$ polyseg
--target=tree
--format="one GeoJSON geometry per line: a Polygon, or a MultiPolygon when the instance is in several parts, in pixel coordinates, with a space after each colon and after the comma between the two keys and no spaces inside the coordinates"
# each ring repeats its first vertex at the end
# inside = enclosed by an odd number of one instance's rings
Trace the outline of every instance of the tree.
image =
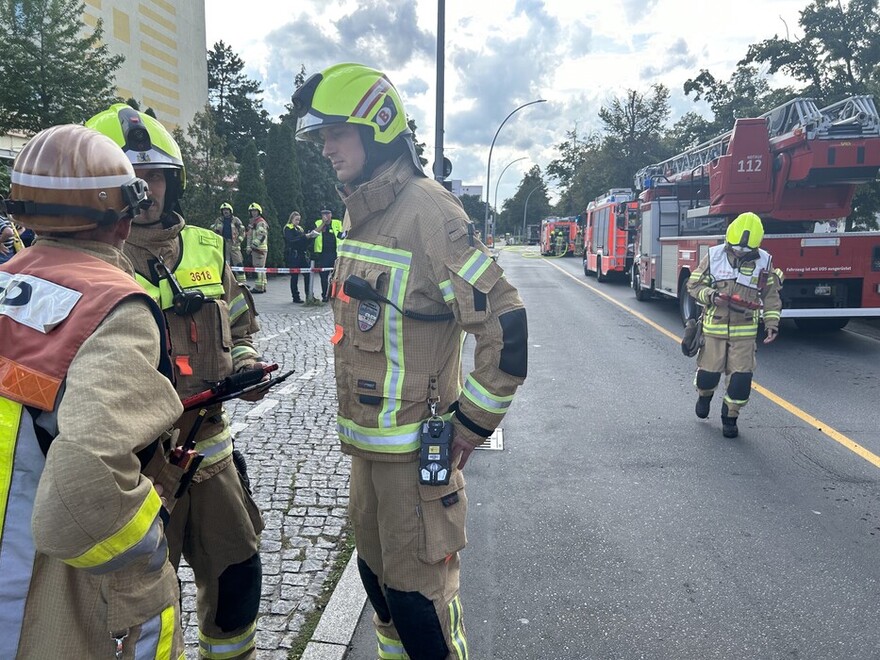
{"type": "Polygon", "coordinates": [[[468,217],[474,225],[481,226],[485,216],[485,209],[486,203],[481,200],[481,197],[474,195],[462,195],[459,199],[468,217]]]}
{"type": "Polygon", "coordinates": [[[292,129],[288,123],[272,124],[268,134],[267,159],[268,166],[265,170],[265,180],[268,193],[278,214],[282,225],[286,223],[291,211],[296,210],[302,214],[303,204],[302,178],[297,157],[297,151],[292,129]]]}
{"type": "Polygon", "coordinates": [[[245,224],[249,225],[250,215],[247,210],[249,205],[254,202],[260,205],[263,210],[263,216],[267,222],[269,230],[267,265],[274,267],[283,266],[283,230],[273,203],[268,194],[267,189],[259,163],[259,156],[255,142],[249,142],[243,149],[238,178],[238,191],[235,198],[234,208],[243,210],[245,224]]]}
{"type": "MultiPolygon", "coordinates": [[[[206,106],[204,110],[197,113],[187,128],[186,136],[179,128],[174,131],[174,137],[180,147],[187,175],[186,193],[181,202],[188,223],[207,228],[219,214],[219,204],[232,200],[233,186],[237,170],[236,164],[226,153],[224,141],[216,132],[210,108],[206,106]]],[[[238,208],[237,215],[247,220],[246,209],[238,208]]]]}
{"type": "Polygon", "coordinates": [[[219,134],[225,138],[229,150],[240,163],[245,145],[251,141],[256,141],[258,149],[265,151],[266,137],[270,122],[268,113],[262,108],[262,90],[258,82],[249,78],[243,73],[244,63],[223,41],[218,41],[208,53],[208,82],[209,100],[219,134]]]}
{"type": "Polygon", "coordinates": [[[523,225],[534,224],[538,223],[550,214],[550,206],[546,183],[544,182],[540,167],[535,165],[524,175],[515,194],[503,203],[503,208],[496,226],[496,235],[507,233],[518,235],[522,234],[523,225]],[[526,209],[526,200],[529,204],[526,209]]]}
{"type": "Polygon", "coordinates": [[[620,180],[631,178],[633,173],[643,165],[661,160],[667,155],[663,140],[663,131],[670,112],[668,89],[661,84],[652,85],[653,95],[647,96],[633,90],[628,90],[623,98],[615,98],[609,107],[600,107],[599,116],[604,126],[605,132],[602,149],[616,153],[620,180]]]}
{"type": "Polygon", "coordinates": [[[666,140],[670,147],[670,151],[675,154],[680,153],[690,148],[700,144],[718,135],[715,123],[707,119],[695,111],[689,111],[680,118],[666,134],[666,140]]]}
{"type": "Polygon", "coordinates": [[[576,209],[581,207],[575,201],[579,196],[573,186],[576,175],[587,159],[590,152],[599,148],[601,140],[597,133],[591,133],[584,139],[579,139],[576,129],[566,132],[566,140],[556,146],[560,153],[560,157],[550,162],[547,168],[548,175],[555,178],[558,182],[560,193],[560,199],[553,212],[562,216],[573,215],[577,213],[576,209]]]}
{"type": "Polygon", "coordinates": [[[81,0],[2,0],[0,6],[0,134],[18,130],[30,134],[57,124],[80,123],[119,100],[115,93],[115,73],[124,60],[122,55],[111,55],[103,41],[103,23],[99,20],[93,30],[88,30],[82,20],[84,4],[81,0]]]}
{"type": "MultiPolygon", "coordinates": [[[[867,94],[880,94],[880,13],[877,0],[852,0],[845,4],[836,0],[815,0],[800,13],[799,23],[804,36],[782,39],[777,36],[749,47],[747,54],[742,63],[755,62],[769,64],[769,73],[782,71],[804,84],[800,94],[820,98],[820,105],[827,105],[854,95],[867,94]]],[[[875,181],[858,188],[853,201],[853,213],[847,218],[846,231],[878,228],[877,216],[880,211],[880,184],[875,181]]]]}
{"type": "Polygon", "coordinates": [[[756,62],[769,64],[769,72],[773,74],[780,70],[804,84],[803,95],[820,98],[827,104],[852,95],[877,92],[880,79],[880,14],[877,0],[852,0],[845,4],[837,0],[815,0],[800,13],[799,24],[804,32],[803,36],[783,39],[777,36],[750,46],[741,64],[756,62]]]}
{"type": "Polygon", "coordinates": [[[0,161],[0,192],[5,198],[9,194],[11,183],[11,176],[10,169],[5,162],[0,161]]]}
{"type": "Polygon", "coordinates": [[[407,122],[408,128],[412,131],[413,135],[412,137],[417,156],[422,166],[427,165],[428,161],[424,156],[426,146],[424,142],[419,142],[416,136],[417,127],[414,119],[408,117],[407,122]]]}
{"type": "Polygon", "coordinates": [[[770,89],[768,80],[758,72],[756,67],[740,63],[728,81],[719,81],[707,70],[703,69],[695,78],[687,80],[684,84],[684,92],[688,95],[693,94],[695,101],[706,100],[713,114],[713,120],[704,127],[705,131],[704,140],[731,130],[737,118],[750,117],[757,117],[782,104],[796,94],[789,88],[770,89]]]}

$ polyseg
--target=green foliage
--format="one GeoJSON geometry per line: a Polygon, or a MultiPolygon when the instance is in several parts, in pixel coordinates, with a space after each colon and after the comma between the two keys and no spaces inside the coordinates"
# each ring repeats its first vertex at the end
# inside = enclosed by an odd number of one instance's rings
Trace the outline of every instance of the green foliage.
{"type": "Polygon", "coordinates": [[[867,184],[858,187],[853,200],[853,211],[846,221],[846,231],[878,230],[878,215],[880,215],[880,181],[876,180],[867,184]]]}
{"type": "Polygon", "coordinates": [[[708,70],[702,69],[697,77],[685,81],[683,89],[686,94],[693,94],[695,101],[705,100],[709,105],[715,118],[704,127],[704,139],[708,139],[731,129],[736,119],[742,117],[756,117],[782,104],[796,94],[789,88],[772,90],[766,78],[759,73],[756,67],[741,63],[727,82],[716,80],[708,70]]]}
{"type": "Polygon", "coordinates": [[[268,193],[278,214],[279,221],[284,225],[293,209],[302,213],[303,203],[302,179],[293,132],[288,123],[272,124],[269,130],[266,158],[265,180],[268,193]]]}
{"type": "Polygon", "coordinates": [[[208,53],[208,83],[209,101],[216,125],[218,134],[225,138],[228,150],[237,160],[241,161],[244,148],[250,141],[256,141],[258,150],[265,151],[267,135],[270,122],[268,114],[262,106],[262,90],[258,82],[249,78],[243,73],[244,63],[223,41],[218,41],[208,53]]]}
{"type": "Polygon", "coordinates": [[[30,134],[57,124],[81,123],[118,100],[115,94],[115,73],[124,60],[122,55],[110,55],[107,46],[102,42],[103,26],[101,20],[92,31],[82,21],[84,3],[80,0],[0,0],[0,132],[19,131],[30,134]]]}
{"type": "Polygon", "coordinates": [[[6,197],[9,193],[11,185],[11,179],[10,170],[6,163],[0,160],[0,195],[6,197]]]}
{"type": "Polygon", "coordinates": [[[425,143],[418,141],[416,134],[417,128],[415,120],[411,118],[407,118],[407,124],[413,135],[413,141],[418,158],[423,167],[429,162],[424,156],[425,148],[425,143]]]}
{"type": "Polygon", "coordinates": [[[515,235],[523,235],[523,226],[540,223],[542,219],[550,215],[550,207],[547,187],[542,175],[541,168],[535,164],[524,176],[515,194],[504,202],[496,226],[496,235],[502,235],[508,233],[515,235]]]}
{"type": "MultiPolygon", "coordinates": [[[[187,191],[181,202],[185,217],[188,223],[207,228],[219,214],[219,207],[221,203],[232,200],[233,184],[237,170],[236,164],[226,153],[223,138],[217,134],[210,108],[206,106],[204,110],[196,114],[187,129],[186,136],[180,128],[174,130],[174,137],[180,147],[187,174],[187,191]]],[[[243,221],[247,218],[246,209],[237,208],[236,213],[243,221]]]]}
{"type": "Polygon", "coordinates": [[[589,154],[600,147],[601,140],[598,133],[590,133],[585,139],[580,137],[576,129],[566,132],[566,140],[556,146],[561,156],[550,162],[547,168],[547,174],[557,180],[560,191],[560,199],[553,213],[563,216],[576,214],[577,206],[573,199],[578,195],[574,188],[574,180],[588,158],[589,154]]]}
{"type": "Polygon", "coordinates": [[[250,226],[250,215],[247,209],[252,202],[259,204],[263,210],[263,215],[269,226],[268,252],[267,265],[271,267],[278,267],[283,266],[283,235],[282,226],[273,203],[268,193],[259,164],[259,157],[255,143],[250,142],[243,149],[239,170],[238,191],[235,197],[234,208],[241,210],[241,218],[246,225],[250,226]]]}
{"type": "MultiPolygon", "coordinates": [[[[814,0],[801,12],[799,24],[804,36],[774,37],[749,47],[746,55],[728,81],[717,80],[706,68],[683,84],[684,93],[710,105],[711,118],[704,117],[695,111],[687,112],[669,129],[666,125],[669,113],[668,91],[656,84],[650,97],[632,90],[599,111],[603,129],[598,135],[579,142],[575,132],[569,132],[566,141],[556,146],[559,155],[547,168],[548,174],[559,180],[560,198],[554,209],[559,216],[582,212],[588,202],[613,187],[631,187],[634,173],[643,166],[658,162],[732,129],[737,118],[759,116],[799,95],[816,97],[823,106],[856,94],[880,95],[880,0],[853,0],[843,3],[833,0],[814,0]],[[772,87],[764,71],[772,75],[781,71],[801,84],[800,88],[784,86],[772,87]]],[[[853,212],[847,220],[846,230],[878,228],[877,219],[880,210],[880,181],[857,188],[853,204],[853,212]]]]}
{"type": "Polygon", "coordinates": [[[480,197],[475,195],[462,195],[459,199],[468,217],[477,227],[481,226],[484,220],[486,203],[482,201],[480,197]]]}
{"type": "Polygon", "coordinates": [[[664,159],[666,152],[663,143],[663,129],[670,113],[668,89],[660,84],[654,84],[652,88],[653,96],[646,96],[634,90],[627,90],[624,99],[615,98],[609,107],[600,107],[599,116],[605,128],[604,148],[617,154],[617,167],[623,174],[636,171],[646,159],[650,162],[664,159]]]}
{"type": "Polygon", "coordinates": [[[741,64],[756,62],[769,65],[769,74],[782,71],[803,84],[802,95],[816,97],[828,104],[852,95],[876,92],[880,59],[880,14],[877,0],[851,0],[847,4],[834,0],[815,0],[801,12],[799,23],[804,36],[784,39],[777,36],[750,46],[741,64]]]}

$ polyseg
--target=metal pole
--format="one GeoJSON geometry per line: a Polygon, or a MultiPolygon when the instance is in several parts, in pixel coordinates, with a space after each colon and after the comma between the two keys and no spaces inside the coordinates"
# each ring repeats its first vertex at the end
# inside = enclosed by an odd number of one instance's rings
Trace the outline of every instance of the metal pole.
{"type": "Polygon", "coordinates": [[[515,163],[525,159],[528,157],[522,157],[512,161],[507,164],[501,172],[496,182],[496,183],[493,212],[493,229],[495,224],[494,219],[497,214],[498,210],[497,200],[498,194],[498,188],[500,184],[501,179],[508,168],[515,163]]]}
{"type": "Polygon", "coordinates": [[[527,239],[526,234],[527,213],[528,203],[530,198],[533,193],[543,186],[543,183],[537,186],[530,191],[527,196],[525,202],[524,206],[523,221],[523,227],[522,234],[524,243],[527,239]]]}
{"type": "Polygon", "coordinates": [[[435,180],[440,181],[444,180],[444,87],[445,32],[445,0],[438,0],[438,13],[436,59],[436,103],[435,126],[435,151],[433,171],[435,180]]]}
{"type": "MultiPolygon", "coordinates": [[[[539,99],[519,106],[509,113],[501,123],[496,131],[490,146],[490,150],[487,162],[486,193],[486,202],[484,218],[484,233],[488,228],[488,223],[489,207],[488,203],[490,182],[491,160],[495,142],[502,127],[511,116],[518,111],[530,105],[538,103],[546,102],[546,99],[539,99]]],[[[488,237],[485,235],[484,240],[488,237]]]]}

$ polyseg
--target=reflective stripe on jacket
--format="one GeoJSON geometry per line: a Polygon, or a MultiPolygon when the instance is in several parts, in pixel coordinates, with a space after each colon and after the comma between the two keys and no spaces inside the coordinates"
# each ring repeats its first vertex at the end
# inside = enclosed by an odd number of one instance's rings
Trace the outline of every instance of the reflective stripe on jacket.
{"type": "MultiPolygon", "coordinates": [[[[338,219],[332,217],[330,225],[330,231],[334,233],[336,237],[337,253],[338,253],[343,243],[343,223],[338,219]]],[[[319,219],[316,223],[316,229],[320,233],[314,238],[313,251],[314,254],[320,254],[323,250],[323,233],[320,229],[323,223],[323,219],[319,219]]]]}
{"type": "Polygon", "coordinates": [[[429,401],[435,401],[438,414],[457,409],[454,418],[455,432],[477,445],[498,426],[525,374],[526,345],[525,312],[520,298],[482,244],[473,240],[466,216],[456,198],[433,181],[416,176],[408,159],[401,159],[342,199],[346,205],[346,239],[340,243],[333,279],[333,307],[337,328],[333,338],[339,409],[337,430],[345,452],[380,460],[411,461],[418,448],[419,423],[430,415],[429,401]],[[344,283],[351,275],[363,279],[391,303],[354,299],[344,293],[344,283]],[[463,332],[472,333],[476,339],[474,367],[462,389],[460,372],[463,332]],[[402,311],[442,318],[432,322],[406,315],[402,311]]]}
{"type": "Polygon", "coordinates": [[[706,308],[703,317],[703,331],[705,335],[735,340],[740,339],[754,340],[757,333],[761,309],[733,308],[725,302],[710,304],[713,292],[738,296],[748,303],[763,303],[763,316],[766,327],[777,327],[780,318],[781,300],[779,293],[781,282],[772,267],[772,259],[769,253],[761,249],[757,250],[757,257],[734,266],[733,257],[722,243],[711,248],[691,275],[688,282],[688,293],[706,308]]]}
{"type": "MultiPolygon", "coordinates": [[[[224,293],[222,278],[225,262],[222,250],[222,239],[212,232],[201,228],[188,225],[181,230],[180,235],[183,244],[179,264],[167,264],[183,290],[199,290],[208,298],[221,298],[224,293]]],[[[136,279],[162,310],[170,310],[173,306],[174,293],[167,277],[160,277],[157,285],[139,273],[136,273],[136,279]]]]}
{"type": "MultiPolygon", "coordinates": [[[[117,615],[142,628],[130,641],[152,657],[161,657],[158,646],[145,637],[150,617],[173,613],[177,592],[159,515],[160,497],[142,474],[136,452],[147,447],[181,410],[168,376],[170,372],[160,311],[130,276],[106,261],[98,247],[94,256],[72,249],[62,249],[59,242],[44,238],[0,270],[0,288],[27,293],[14,308],[0,307],[0,455],[0,606],[0,657],[100,657],[100,649],[111,648],[110,617],[117,615]],[[113,612],[93,611],[94,602],[111,595],[113,612]],[[113,377],[127,378],[129,368],[138,374],[135,381],[114,386],[113,377]],[[113,597],[112,585],[128,583],[128,594],[113,597]],[[93,625],[81,627],[79,617],[83,611],[92,612],[93,625]],[[142,396],[151,404],[146,411],[132,411],[142,396]],[[119,334],[130,327],[139,329],[131,340],[119,334]],[[105,349],[109,343],[123,345],[116,354],[105,349]],[[116,409],[119,402],[128,403],[124,410],[116,409]],[[111,322],[117,330],[104,333],[111,322]],[[121,354],[129,360],[119,365],[121,354]]],[[[174,620],[154,630],[164,638],[165,658],[171,653],[174,620]]],[[[106,254],[123,262],[122,254],[106,245],[106,254]]]]}
{"type": "MultiPolygon", "coordinates": [[[[179,218],[178,225],[162,230],[148,229],[135,226],[125,248],[135,267],[137,280],[163,308],[169,333],[178,394],[182,399],[202,391],[256,361],[258,355],[252,341],[252,333],[258,329],[249,292],[237,283],[225,262],[221,237],[205,229],[187,225],[179,218]],[[179,315],[173,311],[173,295],[167,278],[158,277],[155,269],[156,255],[161,255],[185,291],[202,291],[206,299],[199,310],[187,315],[179,315]]],[[[199,474],[208,474],[209,470],[232,455],[232,440],[227,421],[220,406],[213,407],[198,432],[196,450],[206,455],[199,468],[199,474]]],[[[181,430],[181,438],[186,438],[195,418],[195,413],[183,416],[175,426],[181,430]]]]}

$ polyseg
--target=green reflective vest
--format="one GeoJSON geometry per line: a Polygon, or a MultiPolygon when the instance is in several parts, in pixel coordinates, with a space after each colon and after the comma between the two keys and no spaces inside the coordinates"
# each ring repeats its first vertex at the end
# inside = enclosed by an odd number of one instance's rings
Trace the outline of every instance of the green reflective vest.
{"type": "MultiPolygon", "coordinates": [[[[173,270],[174,276],[184,290],[199,289],[207,298],[222,298],[224,294],[222,278],[225,266],[222,242],[222,238],[210,231],[199,227],[188,225],[181,230],[180,235],[182,244],[181,248],[180,261],[173,270]]],[[[136,272],[136,279],[146,291],[159,305],[164,310],[172,308],[174,295],[167,277],[162,277],[157,286],[136,272]]]]}

